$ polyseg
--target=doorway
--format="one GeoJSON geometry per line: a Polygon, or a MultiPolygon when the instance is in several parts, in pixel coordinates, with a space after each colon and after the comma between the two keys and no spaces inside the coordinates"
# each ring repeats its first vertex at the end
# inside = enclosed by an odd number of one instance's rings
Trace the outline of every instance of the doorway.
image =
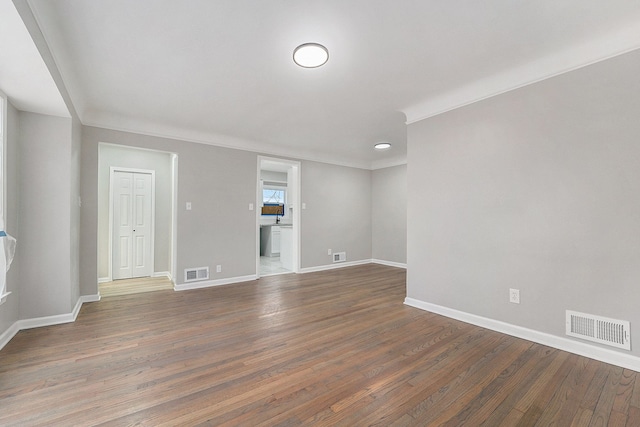
{"type": "Polygon", "coordinates": [[[258,160],[256,217],[257,231],[256,265],[257,277],[279,274],[298,273],[300,266],[300,162],[282,159],[259,156],[258,160]]]}
{"type": "Polygon", "coordinates": [[[111,167],[111,188],[110,207],[112,228],[111,275],[113,280],[149,277],[153,274],[153,253],[155,206],[155,171],[135,170],[111,167]]]}
{"type": "MultiPolygon", "coordinates": [[[[100,142],[98,148],[99,165],[98,170],[98,285],[109,283],[115,280],[120,284],[130,279],[120,279],[124,277],[138,277],[166,278],[173,283],[176,267],[177,172],[178,164],[178,156],[174,153],[109,143],[100,142]],[[124,195],[118,190],[119,197],[114,198],[114,187],[112,174],[116,171],[135,174],[129,175],[132,186],[139,173],[150,175],[152,179],[151,204],[144,202],[145,197],[138,197],[137,189],[127,188],[126,183],[121,183],[125,188],[124,195]],[[123,211],[134,220],[141,220],[149,211],[151,215],[150,224],[148,216],[144,222],[149,223],[150,233],[147,238],[125,233],[125,238],[119,239],[119,224],[114,224],[115,217],[114,210],[118,214],[123,211]],[[115,266],[128,264],[139,266],[130,272],[125,268],[123,274],[117,274],[115,266]],[[114,199],[126,199],[126,204],[114,209],[114,199]],[[150,253],[141,252],[137,249],[148,245],[150,253]],[[126,250],[119,255],[115,253],[122,245],[126,250]],[[134,211],[137,206],[143,206],[134,211]],[[139,269],[143,264],[145,269],[139,269]],[[127,240],[131,241],[130,247],[127,240]]],[[[140,231],[138,228],[131,226],[131,233],[140,231]]],[[[149,183],[139,182],[137,188],[149,183]]],[[[140,285],[141,289],[147,285],[140,285]]]]}

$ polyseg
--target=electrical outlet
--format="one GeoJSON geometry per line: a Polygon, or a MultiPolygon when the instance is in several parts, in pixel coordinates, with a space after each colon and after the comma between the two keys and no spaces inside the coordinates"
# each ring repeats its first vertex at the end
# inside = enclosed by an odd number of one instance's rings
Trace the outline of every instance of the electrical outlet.
{"type": "Polygon", "coordinates": [[[216,272],[219,273],[221,272],[221,265],[217,265],[216,268],[216,272]]]}
{"type": "Polygon", "coordinates": [[[332,254],[332,250],[330,249],[329,248],[327,254],[330,255],[332,254]]]}
{"type": "Polygon", "coordinates": [[[511,289],[513,288],[509,289],[509,301],[512,303],[519,304],[520,302],[520,297],[519,290],[517,289],[511,289]]]}
{"type": "Polygon", "coordinates": [[[192,205],[191,202],[186,202],[186,210],[190,210],[192,209],[192,205]]]}

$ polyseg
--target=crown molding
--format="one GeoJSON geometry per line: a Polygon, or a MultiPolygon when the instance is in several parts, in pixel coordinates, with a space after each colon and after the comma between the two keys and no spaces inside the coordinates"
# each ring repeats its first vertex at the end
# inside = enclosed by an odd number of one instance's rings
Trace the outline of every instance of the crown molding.
{"type": "Polygon", "coordinates": [[[376,169],[371,162],[355,159],[346,159],[341,156],[318,152],[313,150],[297,149],[292,149],[272,144],[220,134],[209,133],[162,124],[153,123],[124,117],[115,119],[111,118],[107,119],[105,115],[92,113],[84,113],[83,125],[111,130],[138,134],[155,137],[208,145],[257,153],[272,156],[292,158],[298,160],[311,161],[368,170],[376,169]]]}
{"type": "Polygon", "coordinates": [[[410,124],[508,92],[563,74],[622,55],[640,49],[640,23],[636,23],[581,44],[570,46],[554,53],[500,73],[484,78],[403,109],[407,119],[406,124],[410,124]]]}
{"type": "Polygon", "coordinates": [[[373,161],[371,164],[371,170],[375,170],[404,165],[408,164],[408,160],[406,155],[401,156],[396,156],[391,158],[387,158],[373,161]]]}

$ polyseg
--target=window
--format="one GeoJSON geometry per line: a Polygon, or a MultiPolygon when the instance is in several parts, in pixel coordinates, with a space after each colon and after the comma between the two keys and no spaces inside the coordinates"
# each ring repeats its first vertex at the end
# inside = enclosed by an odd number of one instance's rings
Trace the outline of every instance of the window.
{"type": "Polygon", "coordinates": [[[0,216],[4,217],[5,209],[5,162],[4,158],[6,143],[7,110],[7,96],[0,90],[0,216]]]}
{"type": "MultiPolygon", "coordinates": [[[[5,94],[0,91],[0,246],[0,257],[2,257],[0,264],[0,269],[5,269],[7,258],[5,254],[5,248],[9,249],[6,244],[7,237],[4,224],[5,204],[5,163],[4,158],[6,143],[7,109],[7,98],[5,94]]],[[[6,288],[6,271],[0,271],[0,305],[4,302],[9,294],[6,288]]],[[[16,244],[14,239],[11,244],[16,244]]]]}
{"type": "Polygon", "coordinates": [[[284,217],[286,213],[285,207],[287,199],[287,188],[283,185],[275,185],[271,183],[269,184],[263,184],[262,195],[262,204],[263,202],[262,213],[263,216],[280,216],[284,217]]]}
{"type": "Polygon", "coordinates": [[[263,204],[282,204],[286,203],[286,190],[284,189],[267,188],[263,188],[263,204]]]}

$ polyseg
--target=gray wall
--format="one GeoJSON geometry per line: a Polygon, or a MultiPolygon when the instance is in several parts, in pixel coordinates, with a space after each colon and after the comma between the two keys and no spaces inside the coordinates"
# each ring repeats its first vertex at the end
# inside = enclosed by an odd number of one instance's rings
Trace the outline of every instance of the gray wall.
{"type": "Polygon", "coordinates": [[[640,52],[636,51],[410,125],[408,129],[408,297],[563,337],[567,309],[632,321],[632,354],[640,356],[640,311],[637,306],[640,299],[640,134],[640,52]],[[521,305],[508,303],[508,288],[520,288],[521,305]]]}
{"type": "Polygon", "coordinates": [[[377,260],[388,261],[402,264],[406,264],[407,209],[407,165],[401,165],[372,171],[371,189],[372,195],[372,258],[377,260]]]}
{"type": "Polygon", "coordinates": [[[72,143],[72,120],[30,113],[20,112],[19,116],[20,164],[19,238],[16,256],[20,261],[19,281],[20,290],[19,307],[20,318],[31,318],[70,313],[76,301],[72,300],[75,279],[71,275],[72,257],[71,226],[72,216],[71,207],[73,166],[71,161],[72,143]]]}
{"type": "MultiPolygon", "coordinates": [[[[170,152],[178,155],[177,265],[176,283],[184,283],[183,268],[210,266],[210,279],[226,279],[256,274],[256,212],[248,210],[249,204],[256,202],[257,164],[258,153],[249,152],[169,139],[85,126],[83,130],[81,194],[82,198],[81,259],[82,295],[97,294],[98,266],[98,147],[99,142],[170,152]],[[222,273],[215,273],[214,266],[222,264],[222,273]],[[186,202],[192,202],[192,211],[185,211],[186,202]]],[[[305,161],[301,165],[301,185],[302,199],[307,205],[307,209],[301,212],[301,268],[314,267],[333,264],[326,250],[347,251],[348,261],[371,259],[371,171],[305,161]]]]}
{"type": "Polygon", "coordinates": [[[70,209],[70,283],[70,303],[73,308],[80,297],[80,280],[79,276],[80,264],[80,211],[81,207],[80,184],[81,153],[82,135],[82,125],[78,118],[72,118],[71,137],[70,172],[70,195],[69,199],[70,209]]]}
{"type": "Polygon", "coordinates": [[[151,170],[155,171],[155,221],[154,252],[154,272],[170,272],[170,266],[172,206],[172,185],[171,154],[157,151],[136,149],[116,145],[102,144],[99,148],[98,211],[98,274],[101,279],[110,276],[108,269],[109,257],[109,202],[110,166],[151,170]]]}
{"type": "Polygon", "coordinates": [[[306,204],[306,209],[301,211],[301,268],[307,268],[333,264],[331,255],[327,255],[328,248],[335,252],[347,251],[347,262],[371,259],[371,171],[308,161],[303,161],[301,165],[301,201],[306,204]]]}
{"type": "MultiPolygon", "coordinates": [[[[21,242],[18,220],[19,193],[19,112],[8,102],[7,139],[7,144],[5,153],[7,170],[6,171],[6,198],[7,202],[5,216],[5,227],[7,232],[18,240],[19,245],[21,242]]],[[[12,293],[0,308],[0,335],[10,328],[19,318],[19,307],[20,283],[19,278],[20,260],[16,256],[7,275],[7,290],[12,293]]]]}
{"type": "Polygon", "coordinates": [[[82,162],[82,190],[83,205],[82,214],[82,266],[83,294],[96,294],[98,274],[97,264],[98,196],[98,144],[101,142],[162,151],[178,155],[177,259],[176,283],[184,283],[184,268],[210,266],[210,279],[215,280],[255,274],[255,252],[256,248],[255,211],[249,211],[249,204],[256,201],[257,155],[253,153],[182,141],[85,126],[83,133],[82,162]],[[186,202],[192,202],[192,211],[185,211],[186,202]],[[222,273],[215,273],[215,265],[222,265],[222,273]]]}
{"type": "Polygon", "coordinates": [[[280,172],[265,170],[261,170],[261,179],[265,181],[270,181],[281,182],[285,184],[286,186],[287,180],[287,173],[285,172],[280,172]]]}

